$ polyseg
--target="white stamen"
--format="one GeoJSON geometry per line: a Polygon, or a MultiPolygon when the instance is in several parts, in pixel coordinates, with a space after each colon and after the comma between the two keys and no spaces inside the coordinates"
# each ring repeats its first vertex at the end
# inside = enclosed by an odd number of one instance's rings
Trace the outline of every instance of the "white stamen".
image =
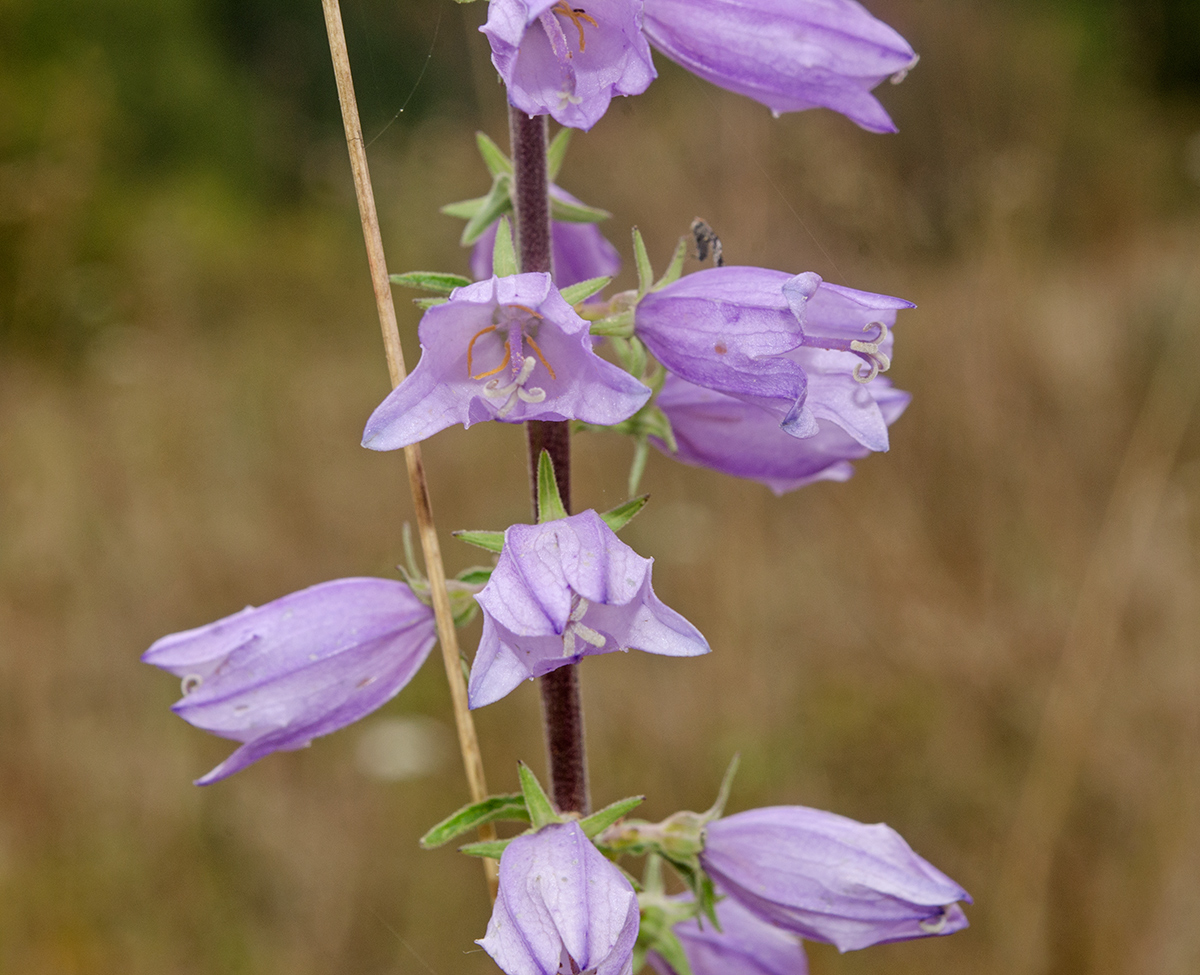
{"type": "Polygon", "coordinates": [[[593,629],[578,621],[574,626],[575,631],[579,638],[591,645],[597,647],[603,647],[607,641],[605,637],[593,629]]]}
{"type": "Polygon", "coordinates": [[[880,346],[888,339],[889,331],[886,324],[876,321],[864,325],[863,332],[878,328],[878,335],[871,341],[854,340],[850,341],[850,350],[868,359],[868,371],[863,371],[863,363],[856,364],[853,375],[857,382],[865,384],[876,378],[880,372],[886,372],[890,367],[890,359],[888,355],[880,351],[880,346]]]}
{"type": "Polygon", "coordinates": [[[577,594],[574,594],[573,599],[574,600],[571,611],[569,615],[569,621],[574,622],[579,622],[583,617],[589,607],[588,601],[577,594]]]}
{"type": "Polygon", "coordinates": [[[546,394],[545,390],[539,387],[533,387],[528,389],[523,388],[517,389],[517,396],[523,401],[527,403],[542,403],[546,398],[546,394]]]}
{"type": "Polygon", "coordinates": [[[943,908],[940,914],[934,917],[924,919],[919,922],[919,926],[923,932],[933,935],[941,933],[946,926],[948,918],[944,908],[943,908]]]}
{"type": "Polygon", "coordinates": [[[521,369],[514,381],[517,386],[523,386],[530,376],[536,365],[536,359],[532,356],[527,356],[523,361],[521,369]]]}
{"type": "Polygon", "coordinates": [[[513,391],[506,401],[499,409],[496,414],[497,419],[502,420],[510,414],[518,402],[519,389],[513,389],[513,391]]]}
{"type": "Polygon", "coordinates": [[[187,674],[182,678],[181,685],[182,694],[186,696],[196,690],[203,683],[203,678],[197,674],[187,674]]]}

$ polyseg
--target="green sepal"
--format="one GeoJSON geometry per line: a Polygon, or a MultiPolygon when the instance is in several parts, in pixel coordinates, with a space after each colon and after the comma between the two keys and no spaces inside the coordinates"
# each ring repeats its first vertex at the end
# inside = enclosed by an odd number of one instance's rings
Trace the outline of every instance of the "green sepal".
{"type": "Polygon", "coordinates": [[[729,797],[733,781],[740,763],[740,754],[736,753],[731,760],[723,778],[715,802],[702,816],[704,822],[708,822],[719,818],[723,815],[724,809],[729,797]]]}
{"type": "Polygon", "coordinates": [[[647,353],[644,345],[635,334],[628,337],[613,336],[612,341],[613,348],[619,359],[621,367],[635,378],[640,379],[645,375],[648,362],[647,353]]]}
{"type": "Polygon", "coordinates": [[[482,131],[477,131],[476,136],[477,146],[489,171],[494,178],[503,175],[512,175],[513,171],[512,162],[495,141],[482,131]]]}
{"type": "Polygon", "coordinates": [[[522,793],[492,795],[483,800],[464,806],[430,829],[418,842],[423,849],[435,849],[484,824],[498,821],[513,820],[529,823],[529,816],[522,793]]]}
{"type": "Polygon", "coordinates": [[[615,532],[620,530],[624,527],[642,510],[649,498],[649,494],[636,497],[600,515],[601,519],[615,532]]]}
{"type": "Polygon", "coordinates": [[[499,553],[503,550],[504,532],[490,531],[479,531],[460,530],[451,533],[454,537],[464,542],[494,553],[499,553]]]}
{"type": "Polygon", "coordinates": [[[550,202],[551,218],[556,221],[574,223],[596,223],[610,218],[612,214],[605,210],[585,204],[566,201],[551,195],[550,202]]]}
{"type": "Polygon", "coordinates": [[[632,337],[634,330],[634,316],[632,310],[626,309],[591,323],[590,328],[590,335],[626,338],[632,337]]]}
{"type": "Polygon", "coordinates": [[[653,273],[646,247],[639,229],[634,227],[632,231],[633,242],[638,279],[638,297],[644,296],[651,288],[653,284],[653,273]]]}
{"type": "Polygon", "coordinates": [[[564,821],[556,811],[547,795],[534,774],[525,763],[519,762],[518,767],[519,778],[525,805],[533,828],[537,830],[554,823],[560,823],[564,821]]]}
{"type": "Polygon", "coordinates": [[[455,2],[462,4],[468,3],[475,2],[475,0],[455,0],[455,2]]]}
{"type": "Polygon", "coordinates": [[[507,217],[500,217],[493,252],[493,273],[500,277],[518,274],[518,267],[511,227],[507,217]]]}
{"type": "Polygon", "coordinates": [[[538,524],[566,518],[568,514],[561,498],[555,476],[554,466],[547,451],[543,450],[539,456],[537,476],[538,524]]]}
{"type": "Polygon", "coordinates": [[[466,585],[473,586],[484,586],[489,581],[494,569],[489,567],[474,566],[462,571],[455,576],[456,580],[466,585]]]}
{"type": "Polygon", "coordinates": [[[497,219],[513,210],[510,188],[512,178],[504,174],[496,177],[491,188],[479,208],[468,221],[460,237],[461,246],[469,246],[475,243],[497,219]]]}
{"type": "Polygon", "coordinates": [[[662,276],[654,284],[650,291],[657,291],[678,280],[681,276],[685,258],[688,252],[688,244],[689,238],[685,236],[680,238],[670,263],[662,276]]]}
{"type": "Polygon", "coordinates": [[[692,970],[681,942],[671,928],[665,926],[657,930],[646,923],[648,919],[643,917],[633,955],[633,973],[639,972],[644,965],[646,953],[652,950],[663,958],[671,968],[674,975],[692,975],[692,970]],[[642,930],[646,928],[650,928],[644,936],[642,930]]]}
{"type": "Polygon", "coordinates": [[[447,303],[448,299],[445,297],[430,297],[426,298],[421,298],[413,299],[413,304],[418,308],[424,311],[436,306],[447,303]]]}
{"type": "Polygon", "coordinates": [[[548,181],[553,182],[557,177],[564,161],[566,152],[570,142],[572,129],[564,127],[559,130],[549,144],[546,155],[548,172],[548,181]]]}
{"type": "Polygon", "coordinates": [[[593,839],[600,833],[643,802],[645,796],[632,796],[615,802],[580,820],[580,826],[589,839],[593,839]]]}
{"type": "Polygon", "coordinates": [[[479,211],[487,199],[487,195],[443,205],[439,211],[446,215],[466,220],[473,218],[479,211]]]}
{"type": "Polygon", "coordinates": [[[512,838],[493,841],[484,841],[468,844],[458,848],[458,852],[471,856],[487,857],[499,860],[512,838]]]}
{"type": "Polygon", "coordinates": [[[612,276],[602,276],[583,281],[561,289],[561,295],[571,305],[579,304],[604,289],[612,280],[612,276]]]}
{"type": "Polygon", "coordinates": [[[471,279],[457,274],[434,272],[415,271],[389,275],[389,279],[392,284],[431,292],[442,295],[449,295],[454,289],[471,284],[471,279]]]}

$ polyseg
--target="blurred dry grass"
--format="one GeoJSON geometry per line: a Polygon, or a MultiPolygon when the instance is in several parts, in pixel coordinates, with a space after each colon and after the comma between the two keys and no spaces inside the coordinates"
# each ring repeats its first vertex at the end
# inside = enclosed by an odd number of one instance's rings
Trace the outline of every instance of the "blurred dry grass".
{"type": "MultiPolygon", "coordinates": [[[[706,631],[715,653],[688,663],[634,654],[590,660],[583,670],[596,801],[648,791],[647,816],[708,805],[731,752],[744,755],[732,807],[804,802],[891,825],[976,895],[967,933],[842,956],[815,945],[813,972],[1134,973],[1184,975],[1200,970],[1200,563],[1200,430],[1185,416],[1159,492],[1143,510],[1144,557],[1129,536],[1100,552],[1128,577],[1087,620],[1114,648],[1061,678],[1058,666],[1126,449],[1161,358],[1198,323],[1185,304],[1200,261],[1200,196],[1183,169],[1196,106],[1165,106],[1093,69],[1091,43],[1072,20],[977,5],[898,1],[875,5],[925,56],[905,85],[884,93],[902,133],[883,140],[816,113],[780,119],[666,66],[646,97],[618,103],[592,134],[577,137],[562,183],[615,213],[610,235],[627,251],[624,228],[637,221],[660,262],[698,211],[720,231],[730,261],[818,271],[831,280],[913,298],[921,307],[901,319],[895,380],[915,396],[886,456],[868,458],[848,485],[819,485],[785,497],[652,457],[645,481],[654,501],[625,537],[657,562],[657,592],[706,631]],[[1043,844],[1045,887],[1010,852],[1032,848],[1018,804],[1037,747],[1059,756],[1066,799],[1043,844]],[[1038,738],[1047,701],[1077,713],[1078,753],[1038,738]]],[[[107,322],[73,365],[14,355],[0,361],[0,972],[19,974],[492,972],[475,945],[488,915],[477,866],[449,852],[418,853],[415,838],[464,796],[453,764],[422,780],[382,785],[355,770],[356,727],[201,791],[188,784],[230,750],[169,715],[174,683],[136,661],[153,639],[332,576],[391,572],[409,510],[400,457],[360,450],[361,423],[387,389],[343,149],[333,143],[312,154],[307,198],[289,211],[249,212],[211,185],[184,176],[138,199],[113,264],[77,274],[67,298],[107,322]]],[[[435,209],[484,186],[468,137],[476,125],[502,136],[499,96],[475,47],[482,117],[397,126],[371,150],[391,267],[463,267],[454,225],[435,209]]],[[[0,213],[33,226],[13,264],[26,277],[53,273],[96,166],[84,85],[73,88],[44,154],[10,161],[0,182],[0,213]]],[[[440,527],[498,527],[526,516],[522,432],[495,424],[439,435],[425,449],[440,527]]],[[[512,788],[516,758],[541,759],[535,692],[528,687],[478,715],[493,788],[512,788]]],[[[576,505],[609,506],[622,498],[626,445],[599,435],[577,438],[576,505]]],[[[384,713],[446,716],[440,673],[431,666],[384,713]]],[[[1171,373],[1181,404],[1194,395],[1194,355],[1171,373]]],[[[409,359],[415,358],[415,313],[402,313],[409,359]]],[[[452,570],[476,559],[447,542],[452,570]]]]}

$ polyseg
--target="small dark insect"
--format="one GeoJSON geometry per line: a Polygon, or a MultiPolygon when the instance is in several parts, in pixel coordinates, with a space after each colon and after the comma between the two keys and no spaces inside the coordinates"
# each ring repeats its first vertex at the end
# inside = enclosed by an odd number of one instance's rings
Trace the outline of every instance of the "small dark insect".
{"type": "Polygon", "coordinates": [[[711,250],[715,267],[720,267],[724,265],[723,253],[721,240],[706,221],[698,217],[693,220],[690,228],[696,243],[698,260],[703,261],[707,259],[711,250]]]}

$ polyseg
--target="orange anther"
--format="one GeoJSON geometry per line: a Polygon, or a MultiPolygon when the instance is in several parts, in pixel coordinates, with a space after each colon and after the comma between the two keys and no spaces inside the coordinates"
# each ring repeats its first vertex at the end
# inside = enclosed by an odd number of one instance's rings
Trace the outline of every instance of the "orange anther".
{"type": "Polygon", "coordinates": [[[585,51],[586,41],[583,26],[584,21],[593,27],[598,27],[598,23],[582,8],[573,8],[564,0],[560,0],[551,8],[551,12],[569,18],[578,30],[580,52],[585,51]]]}
{"type": "Polygon", "coordinates": [[[524,337],[534,351],[538,358],[549,373],[552,379],[556,379],[556,375],[554,370],[549,364],[542,352],[532,337],[526,335],[524,337]]]}
{"type": "Polygon", "coordinates": [[[473,335],[469,342],[467,352],[467,364],[469,377],[474,380],[487,378],[502,371],[508,363],[510,352],[509,342],[505,340],[505,356],[500,365],[494,369],[477,376],[473,374],[473,346],[480,337],[496,330],[496,325],[486,327],[473,335]]]}

